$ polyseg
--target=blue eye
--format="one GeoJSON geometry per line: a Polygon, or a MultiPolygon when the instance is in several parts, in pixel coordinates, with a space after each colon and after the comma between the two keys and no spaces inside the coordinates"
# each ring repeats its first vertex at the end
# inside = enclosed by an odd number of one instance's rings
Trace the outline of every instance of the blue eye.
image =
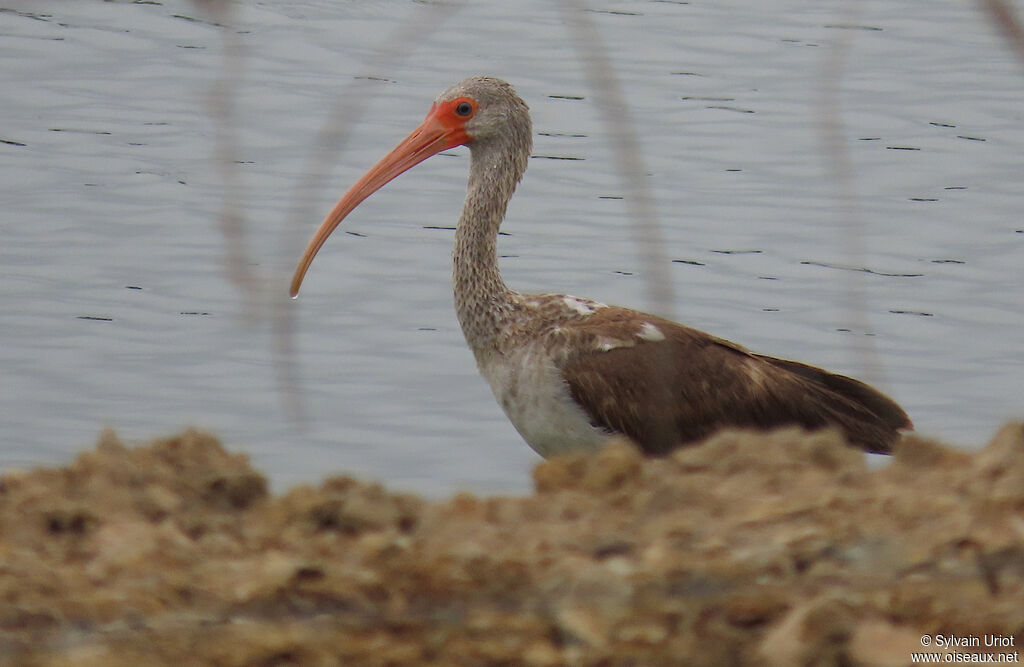
{"type": "Polygon", "coordinates": [[[455,113],[460,116],[465,117],[469,117],[473,112],[473,106],[469,102],[463,101],[458,104],[455,109],[455,113]]]}

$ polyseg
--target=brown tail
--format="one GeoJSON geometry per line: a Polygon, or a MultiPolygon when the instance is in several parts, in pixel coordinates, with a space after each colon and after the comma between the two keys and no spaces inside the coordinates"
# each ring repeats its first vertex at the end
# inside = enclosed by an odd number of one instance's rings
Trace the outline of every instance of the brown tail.
{"type": "MultiPolygon", "coordinates": [[[[833,374],[818,368],[797,362],[760,355],[756,355],[761,359],[810,381],[828,391],[845,399],[856,408],[856,413],[848,416],[859,421],[869,418],[875,422],[875,426],[891,430],[895,441],[897,430],[913,430],[913,424],[903,409],[892,399],[866,384],[843,375],[833,374]]],[[[884,448],[876,446],[870,449],[876,453],[891,453],[888,444],[884,448]]],[[[851,440],[857,429],[847,429],[851,440]]]]}

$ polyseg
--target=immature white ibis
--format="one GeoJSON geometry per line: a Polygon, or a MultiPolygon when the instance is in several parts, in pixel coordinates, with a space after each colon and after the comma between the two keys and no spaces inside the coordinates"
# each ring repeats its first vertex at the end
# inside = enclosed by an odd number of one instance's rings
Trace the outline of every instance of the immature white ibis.
{"type": "Polygon", "coordinates": [[[453,280],[457,317],[480,370],[512,423],[532,448],[545,457],[570,450],[595,448],[615,434],[625,434],[649,453],[660,454],[703,438],[723,427],[770,428],[794,424],[809,429],[837,427],[850,443],[872,452],[887,453],[902,429],[912,428],[909,418],[895,402],[864,383],[801,363],[755,354],[733,343],[658,317],[581,298],[557,294],[527,295],[509,289],[499,273],[496,244],[506,207],[527,166],[532,147],[532,130],[528,107],[506,82],[490,77],[471,77],[451,87],[436,99],[422,124],[364,175],[338,202],[315,234],[300,261],[290,287],[294,298],[314,257],[334,229],[362,201],[398,175],[440,151],[467,144],[471,154],[467,194],[455,234],[453,280]]]}

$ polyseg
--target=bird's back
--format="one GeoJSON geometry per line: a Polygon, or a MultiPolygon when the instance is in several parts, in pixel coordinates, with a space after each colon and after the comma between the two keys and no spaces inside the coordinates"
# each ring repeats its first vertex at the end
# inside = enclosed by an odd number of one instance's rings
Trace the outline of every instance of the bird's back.
{"type": "Polygon", "coordinates": [[[601,442],[600,434],[620,433],[632,438],[648,453],[659,454],[706,437],[724,427],[766,429],[794,425],[810,429],[837,427],[850,443],[871,452],[888,453],[900,430],[912,425],[898,404],[864,383],[797,362],[755,354],[733,343],[655,316],[563,295],[521,295],[518,300],[519,319],[505,327],[504,349],[480,367],[515,426],[536,450],[592,448],[601,442]],[[553,446],[549,440],[557,439],[561,430],[579,440],[553,446]],[[539,432],[545,433],[544,442],[537,442],[539,432]]]}

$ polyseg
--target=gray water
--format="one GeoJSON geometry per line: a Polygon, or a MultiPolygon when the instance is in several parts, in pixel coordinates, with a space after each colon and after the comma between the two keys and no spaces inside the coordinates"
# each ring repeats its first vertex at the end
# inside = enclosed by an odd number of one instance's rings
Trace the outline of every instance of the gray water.
{"type": "MultiPolygon", "coordinates": [[[[80,2],[7,3],[0,11],[0,225],[1,468],[65,462],[109,425],[134,442],[200,425],[243,452],[281,486],[348,471],[437,495],[460,489],[505,493],[529,488],[529,468],[538,460],[506,421],[464,346],[450,301],[450,246],[469,164],[465,148],[427,161],[363,204],[320,253],[296,302],[287,300],[287,282],[299,252],[341,192],[420,121],[436,93],[469,74],[487,73],[510,80],[532,107],[536,155],[509,211],[500,248],[506,281],[522,291],[558,291],[648,310],[645,264],[636,252],[610,144],[563,15],[548,2],[470,3],[430,33],[423,30],[437,8],[419,3],[318,0],[240,4],[222,27],[191,3],[80,2]],[[245,260],[232,264],[218,220],[227,202],[245,216],[245,260]],[[217,99],[230,102],[233,148],[228,173],[215,158],[217,99]],[[320,133],[342,94],[349,142],[325,156],[320,133]],[[292,323],[294,355],[283,354],[271,321],[292,323]],[[242,290],[227,278],[239,266],[254,276],[242,290]],[[301,401],[302,421],[288,416],[288,396],[301,401]],[[236,45],[238,70],[225,69],[225,53],[236,45]]],[[[1024,417],[1024,214],[1024,69],[977,8],[966,1],[864,3],[856,17],[822,2],[623,2],[591,3],[585,19],[596,25],[622,83],[660,216],[676,318],[764,353],[794,358],[877,383],[903,404],[921,431],[970,449],[982,445],[1005,419],[1024,417]],[[852,178],[836,181],[844,156],[827,147],[821,127],[839,120],[852,178]],[[849,45],[836,106],[828,103],[832,53],[843,40],[849,45]]]]}

